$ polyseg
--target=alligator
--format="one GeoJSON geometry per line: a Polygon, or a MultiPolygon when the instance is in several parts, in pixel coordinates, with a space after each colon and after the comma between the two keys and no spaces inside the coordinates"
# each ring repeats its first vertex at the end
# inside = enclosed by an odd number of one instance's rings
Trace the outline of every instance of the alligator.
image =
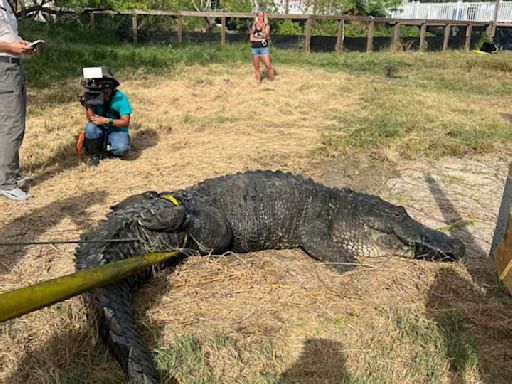
{"type": "MultiPolygon", "coordinates": [[[[202,255],[221,255],[227,252],[243,253],[269,249],[300,248],[313,258],[343,274],[356,267],[358,257],[394,255],[442,260],[454,260],[464,256],[464,245],[460,240],[430,228],[411,218],[403,207],[394,205],[378,197],[345,189],[329,188],[310,179],[289,173],[266,171],[252,171],[209,179],[188,188],[170,192],[147,192],[129,197],[113,207],[110,213],[94,230],[82,235],[82,239],[121,238],[132,237],[140,241],[127,243],[84,243],[76,250],[76,268],[80,270],[120,259],[157,251],[173,249],[188,249],[202,255]]],[[[130,383],[160,383],[159,375],[138,334],[132,307],[132,297],[139,284],[157,271],[180,262],[167,262],[115,283],[88,293],[85,301],[96,318],[99,333],[126,373],[130,383]]]]}

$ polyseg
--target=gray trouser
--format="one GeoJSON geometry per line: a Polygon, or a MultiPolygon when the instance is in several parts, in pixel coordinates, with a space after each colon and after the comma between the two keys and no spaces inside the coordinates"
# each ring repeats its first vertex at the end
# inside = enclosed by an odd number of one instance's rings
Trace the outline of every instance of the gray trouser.
{"type": "Polygon", "coordinates": [[[26,103],[27,98],[26,93],[24,73],[21,64],[15,64],[0,62],[0,189],[11,189],[16,188],[16,179],[19,175],[19,149],[23,140],[25,129],[26,103]]]}

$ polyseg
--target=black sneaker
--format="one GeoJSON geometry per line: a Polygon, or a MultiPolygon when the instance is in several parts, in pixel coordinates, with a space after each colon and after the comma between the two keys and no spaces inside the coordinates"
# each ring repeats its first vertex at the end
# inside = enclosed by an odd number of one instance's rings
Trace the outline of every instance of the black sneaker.
{"type": "Polygon", "coordinates": [[[99,155],[94,155],[92,156],[91,156],[89,164],[91,166],[96,167],[98,166],[100,162],[100,158],[99,155]]]}

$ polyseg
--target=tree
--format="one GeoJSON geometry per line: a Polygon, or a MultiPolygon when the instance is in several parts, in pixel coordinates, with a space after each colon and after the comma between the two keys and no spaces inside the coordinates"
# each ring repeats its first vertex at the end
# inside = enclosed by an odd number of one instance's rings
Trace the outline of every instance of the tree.
{"type": "Polygon", "coordinates": [[[401,0],[307,0],[306,5],[312,8],[314,14],[341,14],[341,13],[357,15],[363,15],[384,16],[386,9],[395,7],[401,4],[401,0]]]}

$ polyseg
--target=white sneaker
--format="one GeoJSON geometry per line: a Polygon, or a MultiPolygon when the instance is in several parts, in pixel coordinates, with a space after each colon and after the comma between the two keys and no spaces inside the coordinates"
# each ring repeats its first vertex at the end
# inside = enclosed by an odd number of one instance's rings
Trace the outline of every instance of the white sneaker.
{"type": "Polygon", "coordinates": [[[0,195],[6,197],[11,200],[20,201],[26,200],[32,197],[30,194],[28,194],[19,188],[15,188],[10,190],[0,189],[0,195]]]}

